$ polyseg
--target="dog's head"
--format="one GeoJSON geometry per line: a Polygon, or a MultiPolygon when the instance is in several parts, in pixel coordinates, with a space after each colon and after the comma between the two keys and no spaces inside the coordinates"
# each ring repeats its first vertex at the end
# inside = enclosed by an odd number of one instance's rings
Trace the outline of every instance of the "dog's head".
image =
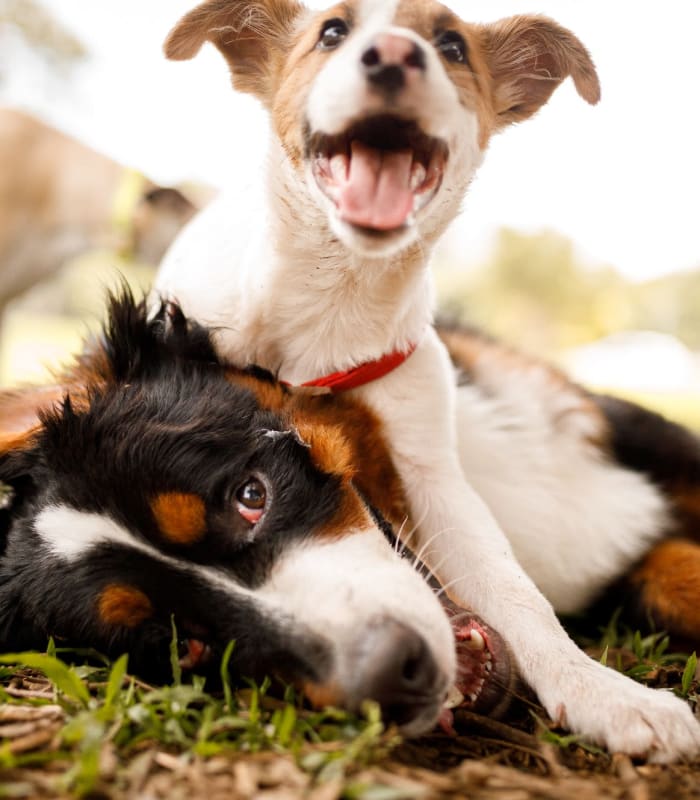
{"type": "Polygon", "coordinates": [[[432,242],[457,213],[461,199],[494,132],[534,115],[563,80],[571,76],[580,95],[590,103],[598,102],[600,91],[595,69],[585,48],[574,35],[544,16],[517,16],[492,24],[469,24],[434,0],[350,0],[314,14],[295,0],[208,0],[183,18],[170,34],[164,49],[172,59],[192,58],[206,40],[215,44],[228,61],[236,88],[259,96],[270,113],[274,129],[286,155],[288,189],[321,210],[334,234],[353,252],[383,256],[407,247],[419,239],[432,242]]]}
{"type": "Polygon", "coordinates": [[[374,504],[398,520],[403,512],[400,486],[383,445],[378,421],[360,405],[292,395],[264,372],[231,370],[218,363],[207,332],[188,322],[175,308],[164,309],[154,321],[128,298],[114,303],[104,341],[67,379],[68,395],[61,386],[0,396],[0,479],[15,495],[0,513],[0,648],[44,647],[48,634],[73,645],[91,645],[110,654],[130,651],[134,668],[154,677],[167,677],[171,616],[183,641],[183,665],[215,671],[226,643],[235,640],[233,663],[237,673],[255,677],[271,672],[302,687],[313,701],[357,708],[364,698],[374,698],[411,733],[432,725],[455,674],[454,638],[447,617],[425,580],[391,546],[374,504]],[[354,473],[361,451],[370,465],[359,482],[354,473]]]}

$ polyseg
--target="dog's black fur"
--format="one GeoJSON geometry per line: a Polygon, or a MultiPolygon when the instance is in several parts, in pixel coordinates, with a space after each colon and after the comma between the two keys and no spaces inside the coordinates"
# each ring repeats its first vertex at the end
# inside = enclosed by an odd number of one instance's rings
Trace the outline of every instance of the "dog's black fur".
{"type": "MultiPolygon", "coordinates": [[[[213,567],[244,588],[253,589],[264,581],[280,552],[292,541],[308,535],[337,511],[337,477],[322,473],[313,463],[306,448],[273,412],[260,408],[252,392],[227,379],[213,351],[208,332],[185,319],[177,309],[164,308],[152,322],[128,295],[112,302],[108,325],[86,399],[75,403],[69,395],[59,407],[42,413],[40,426],[24,448],[0,455],[0,479],[14,489],[13,505],[3,511],[2,554],[0,561],[0,650],[45,647],[49,634],[70,645],[88,644],[111,656],[128,650],[134,670],[151,677],[167,677],[171,614],[182,636],[205,640],[218,653],[234,638],[236,670],[251,677],[268,672],[315,678],[324,665],[324,643],[264,615],[242,596],[235,600],[205,584],[186,565],[190,562],[213,567]],[[44,546],[32,527],[39,511],[57,504],[112,518],[173,560],[171,566],[134,549],[107,544],[92,549],[73,564],[64,562],[44,546]],[[185,550],[161,537],[148,503],[154,493],[193,492],[207,500],[207,531],[203,539],[185,550]],[[126,575],[154,604],[153,617],[137,628],[106,627],[93,611],[99,590],[126,575]],[[232,509],[232,497],[249,475],[263,473],[275,493],[262,530],[249,542],[245,522],[232,509]]],[[[258,373],[258,380],[272,380],[258,373]]]]}

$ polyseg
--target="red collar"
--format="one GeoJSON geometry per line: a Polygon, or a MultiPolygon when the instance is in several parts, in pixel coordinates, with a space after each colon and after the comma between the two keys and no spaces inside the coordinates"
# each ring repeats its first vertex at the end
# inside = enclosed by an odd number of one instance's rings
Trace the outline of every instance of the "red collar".
{"type": "MultiPolygon", "coordinates": [[[[395,351],[385,355],[376,360],[363,363],[349,370],[337,372],[301,384],[301,388],[316,388],[323,389],[327,393],[335,394],[355,389],[387,375],[406,361],[416,349],[417,344],[409,344],[407,351],[395,351]]],[[[294,388],[291,384],[283,382],[287,386],[294,388]]]]}

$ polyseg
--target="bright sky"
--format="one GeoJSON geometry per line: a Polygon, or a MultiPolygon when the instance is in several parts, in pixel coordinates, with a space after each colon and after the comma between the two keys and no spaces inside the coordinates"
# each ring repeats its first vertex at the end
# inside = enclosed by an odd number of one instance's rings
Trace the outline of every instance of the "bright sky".
{"type": "MultiPolygon", "coordinates": [[[[700,266],[700,50],[697,39],[700,28],[700,3],[677,0],[631,2],[627,0],[454,0],[448,4],[471,20],[486,21],[515,13],[543,12],[575,31],[591,52],[601,75],[603,101],[593,109],[580,100],[568,81],[536,119],[505,132],[492,143],[488,157],[468,196],[464,214],[452,232],[448,243],[470,263],[478,259],[496,228],[506,224],[523,230],[556,229],[572,238],[590,263],[611,263],[631,277],[640,279],[674,270],[700,266]]],[[[231,92],[223,60],[209,47],[193,62],[169,63],[161,55],[161,44],[168,30],[195,0],[43,0],[88,46],[94,55],[72,88],[38,85],[36,80],[14,75],[8,92],[11,101],[42,112],[47,118],[95,146],[167,183],[196,178],[215,184],[256,176],[256,157],[265,141],[263,116],[255,102],[231,92]]]]}

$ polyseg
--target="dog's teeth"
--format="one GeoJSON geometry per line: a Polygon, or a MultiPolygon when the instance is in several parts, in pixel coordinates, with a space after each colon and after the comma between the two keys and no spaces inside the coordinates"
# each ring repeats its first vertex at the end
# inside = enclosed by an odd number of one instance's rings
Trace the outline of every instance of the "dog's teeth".
{"type": "Polygon", "coordinates": [[[485,662],[484,667],[485,671],[488,673],[492,672],[493,666],[490,660],[489,660],[485,662]]]}
{"type": "Polygon", "coordinates": [[[469,698],[472,703],[476,702],[476,701],[478,697],[478,693],[475,692],[471,694],[470,693],[469,698]]]}
{"type": "Polygon", "coordinates": [[[469,649],[477,651],[483,651],[485,648],[485,641],[482,635],[474,628],[470,633],[469,638],[465,640],[465,644],[469,649]]]}
{"type": "Polygon", "coordinates": [[[333,179],[339,182],[344,182],[347,180],[348,168],[348,157],[344,154],[337,154],[330,159],[330,168],[333,179]]]}
{"type": "Polygon", "coordinates": [[[456,686],[452,686],[448,692],[447,696],[443,705],[443,707],[449,709],[457,707],[465,700],[464,696],[459,690],[456,686]]]}
{"type": "Polygon", "coordinates": [[[426,180],[427,174],[425,167],[419,162],[414,162],[411,173],[410,184],[411,190],[415,192],[426,180]]]}

